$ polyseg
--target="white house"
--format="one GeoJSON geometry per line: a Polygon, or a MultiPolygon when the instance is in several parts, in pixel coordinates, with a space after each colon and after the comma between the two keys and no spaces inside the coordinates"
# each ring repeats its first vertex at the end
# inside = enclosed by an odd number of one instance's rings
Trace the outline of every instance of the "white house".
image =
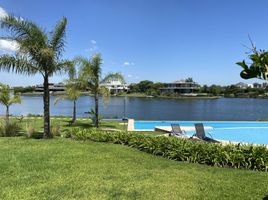
{"type": "Polygon", "coordinates": [[[100,84],[103,86],[104,86],[109,89],[110,93],[113,94],[117,94],[119,92],[124,92],[128,91],[129,88],[128,88],[127,84],[118,79],[110,79],[108,80],[104,83],[100,84]]]}

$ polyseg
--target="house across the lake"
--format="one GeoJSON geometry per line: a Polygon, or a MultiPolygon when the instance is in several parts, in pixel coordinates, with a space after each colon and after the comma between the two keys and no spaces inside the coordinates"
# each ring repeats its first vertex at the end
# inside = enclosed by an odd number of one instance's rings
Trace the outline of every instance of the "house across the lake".
{"type": "Polygon", "coordinates": [[[115,78],[111,79],[110,79],[100,85],[104,86],[109,89],[110,93],[112,94],[116,94],[120,92],[124,92],[128,91],[129,88],[128,88],[127,84],[118,79],[115,78]]]}
{"type": "MultiPolygon", "coordinates": [[[[49,83],[49,91],[56,92],[61,91],[65,91],[65,85],[62,83],[55,84],[53,83],[49,83]]],[[[43,92],[44,90],[43,84],[38,84],[40,85],[36,85],[35,90],[37,92],[43,92]]]]}
{"type": "Polygon", "coordinates": [[[179,95],[192,95],[198,91],[199,87],[199,85],[195,82],[191,80],[179,80],[171,83],[165,83],[163,88],[160,88],[161,93],[164,94],[171,94],[171,93],[179,95]]]}

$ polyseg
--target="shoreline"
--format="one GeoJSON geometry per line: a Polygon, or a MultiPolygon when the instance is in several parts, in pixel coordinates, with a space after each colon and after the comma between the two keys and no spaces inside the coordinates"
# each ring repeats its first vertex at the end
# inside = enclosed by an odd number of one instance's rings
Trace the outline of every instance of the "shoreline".
{"type": "MultiPolygon", "coordinates": [[[[154,96],[139,94],[125,94],[123,95],[111,95],[111,97],[126,97],[143,98],[158,98],[175,99],[218,99],[222,97],[223,96],[176,96],[173,97],[169,96],[154,96]]],[[[21,96],[42,96],[43,94],[43,92],[36,92],[32,93],[21,93],[21,96]]],[[[49,95],[54,96],[64,95],[66,93],[64,92],[53,92],[49,95]]],[[[82,92],[82,96],[92,96],[94,95],[87,92],[82,92]]]]}

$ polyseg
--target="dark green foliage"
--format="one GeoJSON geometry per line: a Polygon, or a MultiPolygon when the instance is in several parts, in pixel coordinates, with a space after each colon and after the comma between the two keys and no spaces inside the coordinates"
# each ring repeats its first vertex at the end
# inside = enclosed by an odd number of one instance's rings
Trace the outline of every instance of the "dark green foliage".
{"type": "Polygon", "coordinates": [[[129,87],[129,93],[143,93],[147,95],[157,96],[160,95],[160,88],[164,87],[164,84],[159,82],[154,83],[154,82],[147,80],[143,80],[145,81],[140,81],[139,83],[135,84],[131,84],[129,87]]]}
{"type": "Polygon", "coordinates": [[[29,86],[25,87],[14,87],[14,93],[17,93],[15,94],[19,93],[23,93],[34,92],[35,90],[35,86],[29,86]]]}
{"type": "Polygon", "coordinates": [[[43,137],[43,132],[39,131],[35,131],[34,133],[33,131],[31,135],[28,135],[29,138],[38,139],[42,139],[43,137]]]}
{"type": "Polygon", "coordinates": [[[252,62],[250,65],[247,65],[245,61],[235,63],[243,68],[243,69],[240,74],[240,75],[243,79],[260,78],[258,79],[268,80],[268,52],[267,52],[263,50],[257,51],[256,48],[253,48],[253,52],[249,57],[252,62]]]}
{"type": "Polygon", "coordinates": [[[241,145],[242,144],[236,145],[232,144],[226,145],[210,143],[199,142],[171,137],[162,137],[148,136],[136,133],[118,132],[104,132],[97,129],[71,129],[68,135],[70,137],[77,140],[88,140],[98,142],[109,142],[111,143],[127,145],[131,147],[136,148],[142,151],[156,155],[165,157],[169,159],[194,163],[204,164],[212,166],[227,167],[243,169],[247,169],[263,171],[267,171],[268,167],[268,150],[265,146],[241,145]]]}

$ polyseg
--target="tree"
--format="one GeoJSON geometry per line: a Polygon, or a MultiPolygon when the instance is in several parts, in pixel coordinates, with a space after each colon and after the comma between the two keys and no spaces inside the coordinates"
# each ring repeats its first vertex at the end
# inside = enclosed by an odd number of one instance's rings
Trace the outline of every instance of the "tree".
{"type": "Polygon", "coordinates": [[[66,92],[65,94],[60,96],[57,98],[56,99],[54,103],[56,104],[61,100],[65,99],[69,100],[73,102],[73,111],[72,122],[70,123],[75,124],[76,122],[76,101],[80,98],[82,90],[80,82],[77,76],[77,73],[74,67],[69,72],[69,78],[66,82],[65,91],[66,92]]]}
{"type": "Polygon", "coordinates": [[[190,77],[186,79],[185,82],[193,82],[193,78],[190,77]]]}
{"type": "Polygon", "coordinates": [[[6,123],[9,123],[9,118],[10,114],[9,113],[9,109],[12,104],[21,103],[21,100],[20,95],[16,94],[13,94],[12,91],[8,85],[4,85],[0,84],[0,104],[4,105],[6,108],[6,123]]]}
{"type": "Polygon", "coordinates": [[[67,19],[64,17],[57,23],[53,31],[48,33],[36,24],[26,19],[18,18],[14,16],[5,16],[1,21],[1,27],[11,32],[10,35],[2,38],[7,40],[14,41],[18,44],[18,51],[13,55],[5,54],[0,56],[0,70],[9,72],[11,71],[19,74],[30,75],[41,74],[43,78],[43,83],[44,91],[43,95],[44,111],[44,131],[43,138],[51,138],[50,125],[50,105],[49,82],[49,77],[53,76],[56,73],[61,73],[67,70],[68,67],[72,65],[70,61],[61,59],[64,50],[67,19]]]}
{"type": "Polygon", "coordinates": [[[109,90],[105,87],[100,84],[109,79],[114,78],[123,78],[121,77],[123,76],[118,73],[113,74],[109,74],[105,77],[102,80],[102,71],[101,69],[102,59],[100,54],[95,54],[89,59],[83,57],[79,57],[75,59],[77,64],[80,66],[79,79],[82,84],[85,87],[94,95],[95,107],[94,111],[90,113],[95,115],[94,120],[94,125],[99,128],[99,96],[102,95],[103,99],[108,96],[109,96],[109,90]]]}
{"type": "Polygon", "coordinates": [[[136,85],[138,85],[138,89],[140,91],[138,92],[145,93],[151,89],[153,85],[153,82],[148,80],[143,80],[145,81],[141,81],[136,85]]]}
{"type": "Polygon", "coordinates": [[[242,67],[243,69],[240,74],[240,75],[243,79],[247,79],[256,78],[264,80],[268,80],[268,52],[264,50],[257,50],[251,41],[252,47],[251,53],[249,56],[250,61],[251,59],[251,64],[247,65],[244,59],[242,62],[237,62],[236,64],[242,67]]]}

